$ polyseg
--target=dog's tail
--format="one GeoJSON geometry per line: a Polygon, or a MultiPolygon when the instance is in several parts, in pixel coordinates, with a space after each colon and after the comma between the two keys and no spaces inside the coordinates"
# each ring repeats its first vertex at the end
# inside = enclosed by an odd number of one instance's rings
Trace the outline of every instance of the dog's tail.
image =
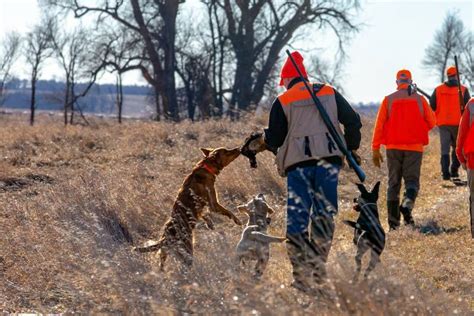
{"type": "Polygon", "coordinates": [[[347,220],[343,220],[343,223],[351,227],[355,228],[359,228],[359,225],[355,222],[347,220]]]}
{"type": "Polygon", "coordinates": [[[137,246],[133,248],[133,250],[141,253],[154,252],[160,250],[160,249],[162,246],[162,240],[158,241],[153,240],[149,240],[142,246],[137,246]]]}

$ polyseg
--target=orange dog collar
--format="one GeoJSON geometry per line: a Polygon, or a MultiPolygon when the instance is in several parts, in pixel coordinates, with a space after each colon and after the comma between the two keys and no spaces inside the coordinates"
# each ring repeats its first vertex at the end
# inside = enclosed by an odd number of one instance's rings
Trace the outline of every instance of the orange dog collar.
{"type": "Polygon", "coordinates": [[[218,170],[210,166],[205,163],[202,163],[201,167],[207,171],[215,176],[217,176],[218,172],[218,170]]]}

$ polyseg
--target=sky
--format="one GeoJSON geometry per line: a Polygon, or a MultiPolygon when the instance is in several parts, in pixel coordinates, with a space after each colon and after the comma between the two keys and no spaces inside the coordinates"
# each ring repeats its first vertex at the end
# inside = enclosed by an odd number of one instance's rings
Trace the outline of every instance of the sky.
{"type": "MultiPolygon", "coordinates": [[[[421,65],[426,49],[433,40],[435,31],[439,29],[447,12],[456,10],[467,28],[474,32],[474,0],[420,0],[416,1],[400,0],[362,0],[362,9],[356,18],[359,23],[363,24],[360,32],[347,45],[346,51],[348,58],[344,69],[343,86],[346,97],[353,102],[378,102],[395,89],[395,75],[398,70],[404,68],[411,70],[415,82],[424,90],[431,91],[438,83],[438,79],[421,65]]],[[[40,19],[40,15],[37,0],[0,0],[0,41],[7,32],[14,30],[21,33],[25,32],[40,19]]],[[[322,34],[316,33],[315,40],[298,43],[293,47],[310,51],[315,48],[327,59],[335,55],[334,37],[330,33],[322,34]]],[[[55,64],[51,62],[44,67],[43,79],[60,78],[61,73],[55,64]]],[[[145,82],[137,72],[126,75],[125,84],[144,84],[145,82]]],[[[20,76],[26,78],[26,67],[19,62],[15,70],[24,75],[20,76]]],[[[185,5],[191,8],[199,6],[199,0],[187,0],[185,5]]],[[[113,76],[103,76],[101,82],[112,82],[113,76]]]]}

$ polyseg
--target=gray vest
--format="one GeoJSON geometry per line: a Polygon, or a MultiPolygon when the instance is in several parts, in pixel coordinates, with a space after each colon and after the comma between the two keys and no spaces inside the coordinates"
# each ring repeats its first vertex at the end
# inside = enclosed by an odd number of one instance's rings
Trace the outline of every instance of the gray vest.
{"type": "MultiPolygon", "coordinates": [[[[281,95],[279,99],[288,122],[288,132],[285,140],[283,144],[279,149],[276,158],[276,162],[279,174],[285,177],[287,168],[295,164],[305,161],[319,159],[332,156],[343,156],[336,143],[330,134],[314,102],[307,92],[303,83],[298,83],[281,95]]],[[[317,94],[318,97],[343,141],[344,139],[338,118],[337,111],[337,106],[334,91],[330,86],[324,86],[317,94]]]]}

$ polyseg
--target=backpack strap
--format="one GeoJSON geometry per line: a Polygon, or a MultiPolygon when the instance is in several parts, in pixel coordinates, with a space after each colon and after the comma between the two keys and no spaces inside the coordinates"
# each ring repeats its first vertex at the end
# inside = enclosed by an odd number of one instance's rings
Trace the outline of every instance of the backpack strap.
{"type": "Polygon", "coordinates": [[[313,92],[315,95],[316,97],[317,93],[326,85],[323,83],[314,83],[313,86],[313,92]]]}

